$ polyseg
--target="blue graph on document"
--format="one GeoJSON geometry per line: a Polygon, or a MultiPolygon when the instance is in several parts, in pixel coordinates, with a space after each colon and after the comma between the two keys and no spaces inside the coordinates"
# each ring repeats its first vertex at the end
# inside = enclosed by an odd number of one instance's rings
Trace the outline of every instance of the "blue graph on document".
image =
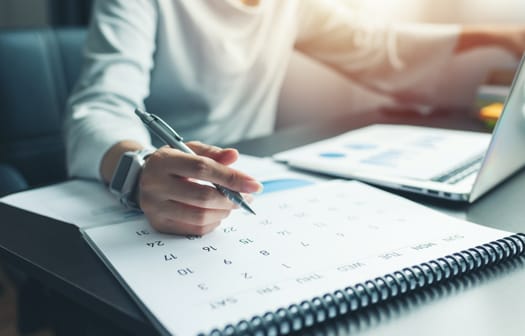
{"type": "Polygon", "coordinates": [[[398,150],[387,150],[371,156],[361,160],[361,163],[380,166],[391,167],[396,167],[399,161],[403,156],[404,151],[398,150]]]}

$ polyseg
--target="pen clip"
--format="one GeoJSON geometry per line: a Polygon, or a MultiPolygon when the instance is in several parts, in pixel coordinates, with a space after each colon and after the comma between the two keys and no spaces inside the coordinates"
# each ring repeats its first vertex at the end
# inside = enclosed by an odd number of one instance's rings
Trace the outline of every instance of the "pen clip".
{"type": "Polygon", "coordinates": [[[171,127],[163,120],[154,114],[151,114],[155,121],[164,128],[175,137],[177,141],[182,141],[183,139],[183,137],[181,136],[171,127]]]}

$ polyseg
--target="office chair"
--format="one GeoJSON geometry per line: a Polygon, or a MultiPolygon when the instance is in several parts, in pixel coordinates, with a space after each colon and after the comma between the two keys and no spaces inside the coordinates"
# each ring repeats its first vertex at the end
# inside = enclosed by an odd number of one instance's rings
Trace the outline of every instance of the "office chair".
{"type": "Polygon", "coordinates": [[[66,178],[64,141],[62,133],[62,117],[67,97],[80,72],[82,48],[86,33],[85,28],[69,29],[47,29],[0,30],[0,196],[32,187],[57,182],[66,178]]]}
{"type": "MultiPolygon", "coordinates": [[[[0,196],[19,191],[28,188],[60,181],[66,179],[65,149],[62,131],[62,117],[67,97],[80,72],[82,48],[86,33],[85,29],[48,29],[0,30],[0,196]]],[[[5,265],[6,270],[16,285],[18,293],[18,328],[23,332],[37,330],[45,321],[45,312],[49,310],[46,291],[41,285],[15,268],[5,265]]]]}

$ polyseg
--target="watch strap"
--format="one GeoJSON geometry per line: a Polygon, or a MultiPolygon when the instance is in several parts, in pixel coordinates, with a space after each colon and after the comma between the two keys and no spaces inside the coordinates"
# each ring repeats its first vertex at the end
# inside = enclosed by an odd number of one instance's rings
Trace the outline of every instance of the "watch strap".
{"type": "Polygon", "coordinates": [[[140,209],[138,199],[139,187],[138,189],[140,175],[144,164],[147,157],[152,154],[155,150],[154,148],[147,148],[139,150],[127,152],[123,153],[115,170],[114,175],[110,184],[110,189],[112,193],[116,194],[121,204],[128,208],[135,209],[140,209]]]}

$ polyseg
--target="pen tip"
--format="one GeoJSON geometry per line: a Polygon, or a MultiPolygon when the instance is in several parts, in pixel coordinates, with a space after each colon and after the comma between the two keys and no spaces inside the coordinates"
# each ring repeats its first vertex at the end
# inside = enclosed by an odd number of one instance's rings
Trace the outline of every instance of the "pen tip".
{"type": "Polygon", "coordinates": [[[245,203],[243,203],[242,206],[244,209],[254,215],[256,215],[255,211],[247,204],[245,203]]]}

